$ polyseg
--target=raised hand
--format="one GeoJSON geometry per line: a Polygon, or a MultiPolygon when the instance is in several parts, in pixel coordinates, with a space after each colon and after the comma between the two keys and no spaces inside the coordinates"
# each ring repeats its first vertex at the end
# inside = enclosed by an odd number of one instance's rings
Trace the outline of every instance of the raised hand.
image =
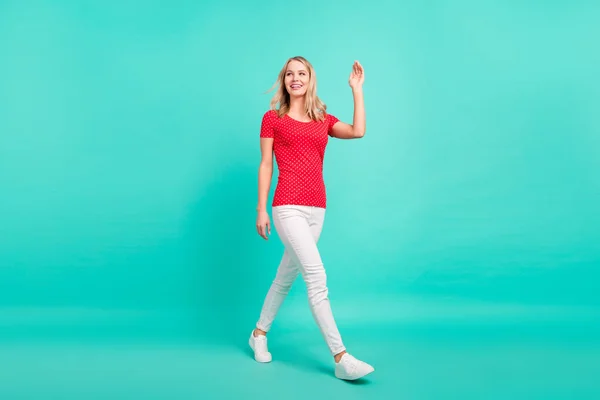
{"type": "Polygon", "coordinates": [[[349,84],[352,89],[357,89],[361,88],[364,82],[364,70],[361,64],[357,61],[355,61],[352,67],[352,70],[349,79],[349,84]]]}

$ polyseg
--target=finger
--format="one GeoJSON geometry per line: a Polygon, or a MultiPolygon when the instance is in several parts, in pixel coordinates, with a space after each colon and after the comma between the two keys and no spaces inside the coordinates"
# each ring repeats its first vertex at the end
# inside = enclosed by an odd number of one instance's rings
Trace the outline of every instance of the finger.
{"type": "Polygon", "coordinates": [[[263,226],[263,235],[264,239],[268,239],[267,233],[268,227],[268,223],[265,223],[263,226]]]}
{"type": "Polygon", "coordinates": [[[269,223],[267,223],[268,233],[270,236],[271,232],[271,224],[269,223]]]}

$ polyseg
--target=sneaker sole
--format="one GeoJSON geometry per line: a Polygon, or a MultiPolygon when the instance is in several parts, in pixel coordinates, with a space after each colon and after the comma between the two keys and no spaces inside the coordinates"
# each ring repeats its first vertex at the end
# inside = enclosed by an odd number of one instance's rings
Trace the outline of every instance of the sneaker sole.
{"type": "Polygon", "coordinates": [[[374,372],[374,369],[371,370],[361,375],[357,376],[351,377],[345,374],[341,374],[336,372],[335,375],[338,379],[351,381],[360,379],[374,372]]]}

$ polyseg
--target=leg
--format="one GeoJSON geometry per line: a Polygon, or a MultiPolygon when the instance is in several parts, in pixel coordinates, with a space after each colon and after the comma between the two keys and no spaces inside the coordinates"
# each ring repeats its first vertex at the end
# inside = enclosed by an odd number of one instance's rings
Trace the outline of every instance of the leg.
{"type": "MultiPolygon", "coordinates": [[[[274,281],[273,281],[264,301],[259,319],[256,325],[259,334],[265,334],[269,331],[274,320],[280,308],[288,294],[300,271],[297,264],[286,248],[280,263],[274,281]]],[[[310,223],[310,230],[313,240],[318,243],[322,230],[322,223],[310,223]]]]}
{"type": "MultiPolygon", "coordinates": [[[[271,362],[272,356],[268,349],[266,334],[270,329],[273,322],[279,310],[298,275],[299,271],[298,265],[290,254],[288,250],[285,250],[274,279],[264,301],[259,319],[254,330],[250,336],[249,342],[250,346],[254,352],[255,360],[259,362],[271,362]]],[[[314,240],[318,241],[321,231],[321,224],[313,224],[309,227],[314,240]]]]}
{"type": "Polygon", "coordinates": [[[255,327],[266,334],[269,330],[280,308],[291,288],[299,272],[297,266],[293,261],[287,250],[284,253],[278,268],[274,281],[273,281],[264,301],[259,319],[255,327]]]}
{"type": "Polygon", "coordinates": [[[324,210],[311,207],[275,207],[273,211],[274,223],[280,238],[293,261],[297,264],[306,284],[310,308],[314,318],[333,356],[346,350],[331,311],[328,295],[327,279],[325,270],[317,246],[317,240],[320,233],[324,215],[324,210]]]}

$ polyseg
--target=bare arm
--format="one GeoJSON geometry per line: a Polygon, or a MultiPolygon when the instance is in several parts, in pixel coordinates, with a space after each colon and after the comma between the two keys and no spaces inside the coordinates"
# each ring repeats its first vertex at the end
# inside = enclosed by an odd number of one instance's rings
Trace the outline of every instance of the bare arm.
{"type": "Polygon", "coordinates": [[[269,192],[272,178],[273,168],[273,138],[261,138],[260,141],[261,155],[261,159],[259,167],[258,182],[258,200],[257,211],[266,211],[269,192]]]}
{"type": "Polygon", "coordinates": [[[364,80],[364,69],[357,60],[353,66],[352,72],[350,76],[349,83],[352,89],[354,104],[353,124],[349,124],[341,121],[336,122],[332,128],[332,136],[341,139],[351,139],[362,138],[366,131],[366,121],[364,101],[364,96],[362,87],[364,80]]]}
{"type": "Polygon", "coordinates": [[[261,156],[261,161],[259,166],[258,181],[258,194],[257,215],[256,226],[258,234],[266,240],[268,240],[268,236],[271,232],[270,227],[270,219],[267,212],[267,201],[271,183],[273,170],[273,138],[260,138],[261,156]]]}

